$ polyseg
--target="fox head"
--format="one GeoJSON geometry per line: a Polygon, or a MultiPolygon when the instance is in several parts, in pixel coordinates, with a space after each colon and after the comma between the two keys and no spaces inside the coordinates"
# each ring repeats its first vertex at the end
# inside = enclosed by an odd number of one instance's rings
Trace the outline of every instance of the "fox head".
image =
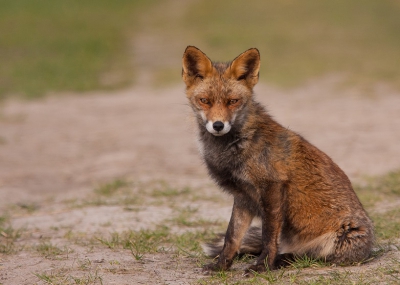
{"type": "Polygon", "coordinates": [[[183,57],[183,63],[182,76],[186,86],[186,93],[190,103],[199,121],[204,125],[208,132],[216,136],[221,136],[227,134],[235,124],[244,114],[241,112],[252,98],[253,90],[254,85],[258,82],[260,62],[260,56],[259,51],[255,48],[249,49],[241,54],[229,63],[212,62],[204,53],[194,46],[188,46],[185,51],[183,57]]]}

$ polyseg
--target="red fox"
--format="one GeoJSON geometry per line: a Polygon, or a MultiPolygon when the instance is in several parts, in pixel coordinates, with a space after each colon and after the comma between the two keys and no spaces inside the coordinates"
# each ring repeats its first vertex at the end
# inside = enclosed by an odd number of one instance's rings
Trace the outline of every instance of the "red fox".
{"type": "Polygon", "coordinates": [[[368,257],[374,242],[373,225],[355,193],[347,176],[328,156],[299,135],[276,122],[254,98],[253,87],[258,82],[260,63],[260,53],[255,47],[244,52],[229,63],[213,62],[201,51],[193,46],[188,46],[184,52],[182,76],[186,86],[186,94],[198,122],[201,153],[210,175],[223,190],[233,195],[234,200],[232,214],[224,240],[206,246],[206,252],[211,256],[219,256],[217,262],[204,266],[205,270],[229,270],[236,255],[248,253],[259,255],[255,263],[248,268],[246,272],[271,270],[284,265],[286,258],[304,255],[337,264],[348,264],[365,261],[368,257]],[[261,228],[252,226],[251,222],[257,216],[261,221],[261,228]]]}

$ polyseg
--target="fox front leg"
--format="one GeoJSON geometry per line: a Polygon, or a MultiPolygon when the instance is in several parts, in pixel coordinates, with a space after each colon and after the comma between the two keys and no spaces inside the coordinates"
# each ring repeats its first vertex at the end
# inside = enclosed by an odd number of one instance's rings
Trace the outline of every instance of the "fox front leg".
{"type": "Polygon", "coordinates": [[[283,197],[283,188],[281,183],[275,182],[273,183],[269,183],[267,189],[261,191],[261,205],[262,233],[262,251],[255,264],[250,266],[246,271],[246,275],[250,274],[252,271],[261,272],[268,270],[273,270],[277,268],[276,264],[278,253],[278,239],[282,228],[283,218],[282,205],[284,204],[283,197]]]}
{"type": "Polygon", "coordinates": [[[231,218],[228,227],[225,237],[225,240],[223,248],[219,256],[217,263],[206,264],[203,268],[206,271],[215,271],[226,270],[230,268],[232,264],[233,260],[239,251],[240,246],[242,240],[250,225],[255,214],[250,210],[255,208],[248,204],[251,202],[245,197],[234,196],[234,201],[231,218]]]}

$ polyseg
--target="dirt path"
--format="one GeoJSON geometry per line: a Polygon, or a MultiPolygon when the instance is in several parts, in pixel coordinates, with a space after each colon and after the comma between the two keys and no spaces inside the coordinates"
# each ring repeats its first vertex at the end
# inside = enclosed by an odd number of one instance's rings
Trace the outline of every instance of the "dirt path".
{"type": "MultiPolygon", "coordinates": [[[[207,179],[204,168],[199,161],[195,139],[196,128],[192,123],[191,109],[187,107],[183,86],[164,90],[132,89],[113,94],[91,94],[84,96],[52,97],[43,101],[29,102],[6,102],[0,110],[1,146],[0,182],[1,188],[0,205],[6,205],[24,199],[33,199],[48,195],[64,195],[87,188],[91,188],[97,183],[128,175],[135,179],[165,179],[174,182],[178,179],[187,182],[197,179],[207,179]]],[[[267,106],[271,113],[280,123],[301,134],[332,157],[353,180],[366,175],[382,174],[400,167],[400,98],[400,94],[386,94],[374,97],[361,96],[355,92],[337,90],[334,79],[326,79],[286,92],[263,86],[256,88],[256,97],[267,106]]]]}
{"type": "MultiPolygon", "coordinates": [[[[155,90],[140,88],[125,90],[113,94],[95,93],[83,96],[69,95],[32,102],[6,101],[0,109],[0,213],[11,212],[11,224],[15,227],[25,226],[31,233],[30,239],[38,241],[44,235],[54,242],[65,243],[65,231],[54,233],[50,229],[70,225],[69,230],[89,233],[103,231],[105,223],[113,223],[112,230],[116,231],[141,228],[161,223],[172,211],[168,203],[133,212],[124,211],[121,205],[86,208],[68,208],[62,201],[82,199],[91,194],[95,185],[121,178],[147,183],[161,179],[175,186],[188,185],[207,193],[217,190],[212,185],[198,156],[191,110],[186,106],[183,85],[174,88],[155,90]],[[34,214],[12,210],[18,205],[39,205],[34,214]]],[[[278,121],[301,134],[332,157],[353,180],[361,181],[363,176],[381,174],[400,167],[400,95],[383,88],[380,96],[367,96],[353,90],[342,90],[338,78],[328,77],[289,91],[278,90],[262,84],[256,88],[257,98],[265,104],[278,121]]],[[[182,270],[170,271],[159,264],[169,262],[165,260],[136,263],[126,251],[106,253],[100,249],[90,251],[83,245],[73,245],[74,257],[60,263],[53,260],[46,260],[34,253],[23,251],[15,255],[0,256],[0,284],[34,284],[40,281],[33,273],[76,265],[77,260],[87,259],[93,262],[115,258],[119,260],[118,275],[110,271],[102,271],[103,284],[131,284],[133,275],[137,283],[149,284],[149,282],[174,284],[191,282],[201,275],[196,269],[182,265],[182,270]],[[164,268],[157,271],[153,266],[164,268]]],[[[225,220],[229,218],[230,199],[222,202],[221,210],[210,213],[210,203],[200,200],[191,204],[196,206],[197,216],[225,220]]]]}

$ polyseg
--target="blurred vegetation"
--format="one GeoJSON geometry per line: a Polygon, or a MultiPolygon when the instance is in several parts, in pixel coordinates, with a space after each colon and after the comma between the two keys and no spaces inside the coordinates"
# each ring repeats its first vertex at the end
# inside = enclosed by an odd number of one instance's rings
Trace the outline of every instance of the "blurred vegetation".
{"type": "Polygon", "coordinates": [[[381,201],[397,199],[400,197],[400,170],[392,171],[383,176],[375,177],[365,177],[366,183],[363,185],[355,185],[354,187],[363,204],[368,207],[370,207],[381,201]]]}
{"type": "Polygon", "coordinates": [[[113,88],[123,86],[131,82],[132,74],[132,66],[130,59],[129,43],[137,27],[137,15],[145,10],[154,1],[137,0],[133,1],[127,0],[112,1],[102,0],[67,1],[57,0],[48,1],[30,0],[22,0],[14,1],[0,0],[0,98],[12,95],[22,95],[29,98],[38,97],[49,91],[85,91],[100,88],[113,88]]]}
{"type": "Polygon", "coordinates": [[[379,242],[387,239],[391,240],[400,238],[400,209],[397,204],[400,200],[400,170],[396,170],[388,173],[388,174],[376,177],[370,177],[365,181],[364,185],[355,185],[355,190],[362,203],[366,208],[374,222],[376,236],[379,242]]]}
{"type": "Polygon", "coordinates": [[[346,72],[351,80],[361,84],[371,81],[385,81],[394,82],[400,86],[400,8],[400,2],[388,0],[347,1],[343,0],[329,1],[314,0],[300,1],[275,1],[255,0],[250,2],[240,1],[220,1],[204,0],[193,6],[191,11],[187,13],[186,25],[197,32],[205,42],[205,49],[213,51],[213,57],[229,60],[236,56],[241,51],[251,47],[260,48],[263,67],[260,74],[261,78],[284,86],[298,84],[311,77],[315,77],[325,73],[346,72]]]}
{"type": "Polygon", "coordinates": [[[0,0],[0,98],[20,93],[27,97],[38,97],[50,91],[82,91],[98,89],[118,88],[142,80],[141,74],[146,72],[152,78],[148,83],[156,85],[180,81],[181,57],[186,45],[196,45],[215,60],[230,60],[249,47],[256,47],[260,49],[262,59],[261,80],[280,86],[295,86],[310,78],[331,74],[343,74],[352,85],[365,86],[385,81],[400,89],[400,2],[395,0],[335,1],[308,0],[304,1],[285,0],[281,1],[264,0],[242,1],[213,0],[193,1],[130,0],[109,1],[101,0],[65,1],[57,0],[49,1],[27,0],[12,1],[0,0]],[[142,46],[136,50],[131,46],[139,42],[142,46]]]}

